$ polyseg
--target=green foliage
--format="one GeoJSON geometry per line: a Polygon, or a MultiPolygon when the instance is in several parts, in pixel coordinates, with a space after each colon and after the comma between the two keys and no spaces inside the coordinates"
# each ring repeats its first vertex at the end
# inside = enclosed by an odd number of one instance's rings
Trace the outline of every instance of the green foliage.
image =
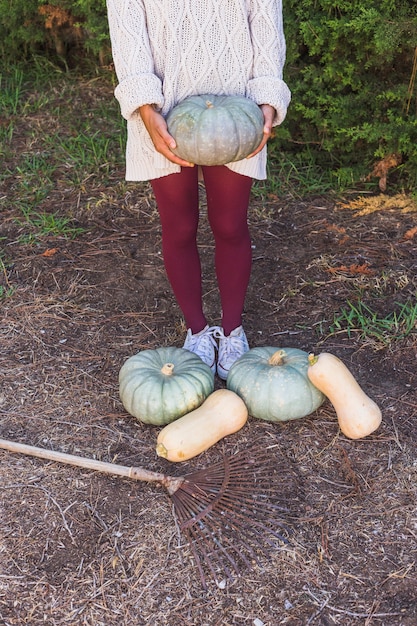
{"type": "MultiPolygon", "coordinates": [[[[98,59],[101,64],[110,59],[110,47],[107,21],[106,0],[59,0],[57,3],[59,7],[64,8],[70,15],[74,17],[74,28],[79,28],[79,42],[86,51],[91,53],[98,59]]],[[[43,4],[46,0],[40,0],[43,4]]]]}
{"type": "Polygon", "coordinates": [[[51,213],[24,211],[22,210],[25,219],[16,221],[21,225],[27,229],[22,228],[22,233],[19,238],[19,243],[26,244],[37,244],[42,238],[51,237],[61,237],[67,239],[73,239],[85,231],[83,228],[75,226],[71,218],[59,215],[55,213],[51,213]]]}
{"type": "Polygon", "coordinates": [[[38,0],[0,0],[0,53],[3,60],[13,60],[18,59],[29,54],[39,46],[45,40],[45,35],[42,18],[38,13],[38,0]]]}
{"type": "MultiPolygon", "coordinates": [[[[5,254],[0,246],[0,302],[5,299],[13,295],[15,289],[13,285],[9,282],[9,269],[7,261],[5,259],[5,254]]],[[[0,242],[5,239],[4,237],[0,237],[0,242]]]]}
{"type": "Polygon", "coordinates": [[[339,183],[356,184],[368,175],[374,163],[393,154],[400,155],[402,164],[397,168],[396,181],[412,188],[417,182],[417,94],[414,89],[415,66],[417,35],[417,4],[412,0],[337,1],[333,0],[287,0],[285,7],[287,48],[288,46],[286,78],[294,95],[286,122],[290,137],[276,139],[281,150],[305,154],[307,146],[309,155],[313,146],[317,165],[329,168],[339,183]]]}
{"type": "Polygon", "coordinates": [[[329,332],[330,335],[345,333],[350,337],[354,333],[358,333],[362,339],[371,339],[375,340],[383,346],[389,345],[392,341],[405,338],[416,331],[417,325],[417,303],[414,301],[408,301],[404,303],[395,302],[395,308],[386,315],[381,315],[371,307],[367,305],[360,299],[357,303],[347,300],[347,307],[343,307],[341,311],[334,315],[333,323],[330,325],[329,332]]]}
{"type": "Polygon", "coordinates": [[[30,59],[36,54],[58,56],[66,66],[69,62],[78,63],[87,53],[102,64],[110,59],[110,50],[105,0],[57,0],[50,4],[45,0],[0,0],[0,53],[3,60],[11,62],[30,59]]]}
{"type": "MultiPolygon", "coordinates": [[[[38,246],[51,237],[73,239],[83,232],[73,214],[78,209],[62,199],[76,188],[80,196],[95,180],[97,197],[93,192],[91,200],[99,203],[107,184],[120,179],[125,141],[125,124],[118,112],[117,102],[112,96],[112,86],[109,70],[102,70],[99,76],[87,81],[74,73],[51,72],[51,64],[36,63],[36,69],[22,65],[0,75],[0,117],[9,120],[3,133],[0,126],[0,156],[3,160],[3,167],[0,172],[0,185],[4,191],[0,196],[0,214],[13,208],[14,219],[19,231],[16,241],[21,244],[38,246]]],[[[11,293],[6,262],[1,265],[2,255],[0,246],[0,300],[11,293]]]]}
{"type": "MultiPolygon", "coordinates": [[[[285,78],[294,94],[286,121],[270,144],[271,172],[276,176],[282,175],[303,186],[307,171],[309,185],[313,188],[322,181],[336,189],[359,188],[378,189],[379,177],[371,175],[374,165],[395,155],[394,163],[388,167],[388,186],[413,190],[417,184],[417,1],[411,0],[283,0],[287,51],[285,78]],[[289,166],[282,168],[283,155],[289,166]]],[[[51,5],[45,0],[0,0],[0,53],[3,61],[32,60],[49,57],[66,69],[90,60],[103,66],[111,60],[105,0],[57,0],[51,5]]],[[[10,125],[4,132],[9,137],[14,130],[10,125]]]]}

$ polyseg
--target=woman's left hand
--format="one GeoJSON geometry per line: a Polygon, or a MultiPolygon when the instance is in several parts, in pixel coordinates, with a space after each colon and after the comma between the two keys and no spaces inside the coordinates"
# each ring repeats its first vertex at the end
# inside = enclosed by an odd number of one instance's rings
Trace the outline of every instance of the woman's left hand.
{"type": "Polygon", "coordinates": [[[261,142],[255,151],[254,151],[246,158],[251,158],[262,150],[271,136],[272,132],[272,126],[274,118],[276,113],[274,107],[268,104],[259,105],[264,115],[264,120],[263,137],[261,142]]]}

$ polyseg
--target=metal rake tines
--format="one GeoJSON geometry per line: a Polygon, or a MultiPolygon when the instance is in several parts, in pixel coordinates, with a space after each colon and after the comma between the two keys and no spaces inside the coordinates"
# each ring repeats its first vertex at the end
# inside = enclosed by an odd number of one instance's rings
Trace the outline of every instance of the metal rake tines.
{"type": "MultiPolygon", "coordinates": [[[[261,552],[263,557],[268,556],[266,545],[277,548],[277,541],[273,542],[268,536],[273,531],[265,525],[259,523],[251,526],[249,519],[234,521],[231,515],[225,515],[215,510],[196,521],[190,520],[189,515],[189,510],[177,507],[175,502],[177,514],[181,529],[191,548],[204,585],[204,575],[202,571],[202,563],[206,564],[216,580],[225,575],[228,578],[233,578],[233,573],[237,574],[244,568],[250,568],[254,562],[259,563],[259,557],[261,552]]],[[[283,539],[280,535],[276,534],[275,537],[283,539]]]]}
{"type": "Polygon", "coordinates": [[[189,544],[205,588],[206,584],[204,567],[208,568],[215,581],[222,575],[233,579],[233,574],[257,561],[259,554],[268,554],[267,548],[287,541],[282,532],[289,532],[282,518],[288,520],[293,516],[284,504],[297,502],[299,489],[294,487],[295,472],[291,472],[291,463],[281,454],[275,457],[273,451],[278,445],[273,445],[262,450],[254,444],[245,452],[227,456],[210,467],[185,476],[171,476],[142,467],[133,467],[105,462],[7,440],[0,438],[0,449],[16,452],[39,458],[145,482],[157,483],[163,486],[171,498],[181,529],[189,544]]]}
{"type": "Polygon", "coordinates": [[[242,454],[228,457],[206,469],[198,471],[186,477],[178,490],[171,496],[180,528],[189,544],[204,587],[206,588],[205,565],[214,579],[225,578],[232,578],[245,568],[250,568],[255,562],[259,564],[259,556],[268,556],[268,549],[289,541],[281,534],[288,531],[282,517],[289,513],[288,509],[279,503],[282,479],[282,475],[261,464],[255,453],[254,455],[242,454]]]}
{"type": "Polygon", "coordinates": [[[267,499],[268,495],[259,494],[255,495],[247,491],[254,485],[250,481],[234,483],[230,480],[224,482],[218,493],[206,490],[200,485],[191,484],[186,481],[182,484],[180,495],[181,507],[184,512],[184,519],[183,528],[194,525],[201,520],[214,516],[218,521],[220,527],[239,527],[249,524],[253,532],[258,528],[263,531],[267,530],[281,541],[288,541],[274,529],[288,530],[282,520],[282,515],[286,510],[267,499]],[[277,517],[278,511],[281,516],[277,517]]]}

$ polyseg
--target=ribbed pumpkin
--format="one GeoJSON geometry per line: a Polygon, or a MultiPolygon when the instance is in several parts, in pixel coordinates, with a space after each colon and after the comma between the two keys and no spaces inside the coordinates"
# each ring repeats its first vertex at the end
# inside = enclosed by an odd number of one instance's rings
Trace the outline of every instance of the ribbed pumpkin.
{"type": "Polygon", "coordinates": [[[325,396],[309,381],[307,373],[309,364],[307,352],[294,348],[257,347],[248,351],[232,365],[227,378],[227,388],[235,392],[243,399],[251,416],[273,422],[291,420],[301,418],[313,412],[324,402],[325,396]]]}
{"type": "Polygon", "coordinates": [[[214,388],[214,375],[210,368],[195,354],[181,348],[171,347],[163,347],[153,350],[145,350],[127,359],[121,368],[119,374],[119,392],[122,403],[127,412],[144,423],[156,425],[165,425],[200,406],[214,388]]]}
{"type": "Polygon", "coordinates": [[[242,96],[197,95],[189,97],[181,102],[170,111],[166,119],[169,132],[175,139],[178,147],[173,151],[183,159],[198,165],[220,165],[244,159],[258,147],[263,137],[264,118],[259,106],[251,100],[242,96]]]}

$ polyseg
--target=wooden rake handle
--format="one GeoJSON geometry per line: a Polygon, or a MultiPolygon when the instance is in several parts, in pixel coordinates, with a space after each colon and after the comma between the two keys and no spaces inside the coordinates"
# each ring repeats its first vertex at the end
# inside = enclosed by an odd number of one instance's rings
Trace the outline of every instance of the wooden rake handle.
{"type": "Polygon", "coordinates": [[[0,439],[0,448],[12,452],[21,453],[30,456],[79,467],[93,470],[108,474],[123,476],[140,481],[153,482],[158,482],[166,486],[170,482],[170,478],[161,473],[150,471],[144,468],[138,467],[130,467],[104,462],[46,449],[11,441],[0,439]]]}

